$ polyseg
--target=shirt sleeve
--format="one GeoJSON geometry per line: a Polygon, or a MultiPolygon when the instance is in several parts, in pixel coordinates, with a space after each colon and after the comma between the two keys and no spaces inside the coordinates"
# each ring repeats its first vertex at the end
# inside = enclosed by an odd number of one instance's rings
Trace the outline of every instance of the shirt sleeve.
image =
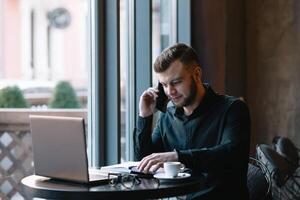
{"type": "Polygon", "coordinates": [[[221,140],[219,145],[209,148],[194,149],[184,150],[177,150],[178,154],[179,161],[183,163],[194,170],[201,172],[207,173],[211,172],[218,173],[224,173],[243,168],[247,165],[248,161],[249,152],[250,146],[250,118],[249,111],[247,105],[243,102],[239,100],[233,102],[227,111],[224,119],[221,140]]]}
{"type": "Polygon", "coordinates": [[[137,126],[134,131],[134,146],[135,158],[136,160],[140,160],[144,157],[154,152],[159,152],[163,151],[160,130],[160,118],[159,118],[153,131],[152,133],[152,127],[153,117],[151,114],[151,116],[144,118],[143,118],[139,116],[137,122],[137,126]]]}

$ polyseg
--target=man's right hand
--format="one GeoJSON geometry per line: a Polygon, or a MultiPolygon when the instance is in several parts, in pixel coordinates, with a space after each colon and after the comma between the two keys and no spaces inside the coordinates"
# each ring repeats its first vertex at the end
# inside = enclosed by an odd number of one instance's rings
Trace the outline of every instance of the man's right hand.
{"type": "Polygon", "coordinates": [[[152,88],[149,88],[145,91],[142,94],[140,98],[139,105],[139,116],[143,117],[147,117],[151,115],[155,112],[156,108],[155,110],[156,102],[156,98],[158,97],[157,92],[158,94],[158,89],[154,88],[150,87],[152,88]]]}

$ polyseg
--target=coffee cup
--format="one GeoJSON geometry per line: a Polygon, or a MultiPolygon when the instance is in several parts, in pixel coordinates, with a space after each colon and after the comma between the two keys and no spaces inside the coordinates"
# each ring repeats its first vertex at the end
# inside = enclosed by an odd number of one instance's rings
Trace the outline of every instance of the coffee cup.
{"type": "Polygon", "coordinates": [[[175,177],[181,172],[184,167],[182,163],[178,162],[166,162],[162,165],[164,166],[164,171],[167,177],[175,177]]]}

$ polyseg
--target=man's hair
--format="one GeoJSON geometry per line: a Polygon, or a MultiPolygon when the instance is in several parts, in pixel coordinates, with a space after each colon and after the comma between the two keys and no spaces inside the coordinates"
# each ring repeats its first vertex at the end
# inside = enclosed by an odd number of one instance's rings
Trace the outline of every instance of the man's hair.
{"type": "Polygon", "coordinates": [[[182,63],[187,66],[192,65],[196,65],[200,67],[200,64],[199,59],[194,49],[191,47],[185,44],[181,43],[177,43],[177,44],[171,46],[165,49],[156,59],[154,63],[154,71],[157,73],[165,72],[174,61],[178,60],[182,63]]]}

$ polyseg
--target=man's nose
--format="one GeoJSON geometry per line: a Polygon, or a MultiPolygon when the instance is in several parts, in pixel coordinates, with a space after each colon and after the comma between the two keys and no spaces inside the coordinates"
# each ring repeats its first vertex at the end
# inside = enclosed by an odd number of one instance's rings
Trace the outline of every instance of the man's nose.
{"type": "Polygon", "coordinates": [[[169,86],[165,89],[167,89],[166,93],[169,95],[172,95],[176,93],[175,87],[171,85],[167,85],[169,86]]]}

